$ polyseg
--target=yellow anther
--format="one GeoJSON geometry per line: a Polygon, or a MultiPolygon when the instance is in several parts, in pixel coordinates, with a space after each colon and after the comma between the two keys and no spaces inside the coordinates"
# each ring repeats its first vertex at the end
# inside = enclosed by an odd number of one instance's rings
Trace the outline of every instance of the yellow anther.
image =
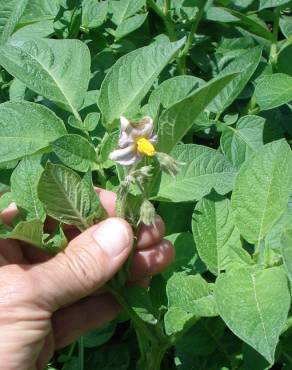
{"type": "Polygon", "coordinates": [[[147,139],[143,137],[141,137],[136,140],[137,148],[138,153],[149,156],[154,156],[156,152],[154,147],[151,142],[147,139]]]}

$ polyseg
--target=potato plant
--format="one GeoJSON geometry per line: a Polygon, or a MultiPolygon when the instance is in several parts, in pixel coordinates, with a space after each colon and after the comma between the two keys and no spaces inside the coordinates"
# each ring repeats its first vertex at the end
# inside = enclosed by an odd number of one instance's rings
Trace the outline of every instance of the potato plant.
{"type": "Polygon", "coordinates": [[[286,0],[0,0],[0,192],[0,211],[14,201],[20,211],[12,226],[0,224],[0,237],[24,241],[53,255],[66,248],[67,242],[63,229],[68,223],[83,231],[105,216],[95,191],[95,186],[117,192],[116,213],[127,220],[136,232],[142,223],[151,224],[158,213],[166,223],[166,237],[176,248],[176,260],[167,270],[152,279],[148,288],[127,285],[129,261],[106,287],[123,307],[123,313],[114,321],[83,336],[79,341],[56,353],[46,370],[91,370],[96,369],[137,370],[237,370],[292,369],[292,325],[290,284],[292,280],[292,155],[290,147],[292,132],[292,1],[286,0]],[[43,225],[49,216],[57,221],[56,229],[49,235],[43,225]]]}

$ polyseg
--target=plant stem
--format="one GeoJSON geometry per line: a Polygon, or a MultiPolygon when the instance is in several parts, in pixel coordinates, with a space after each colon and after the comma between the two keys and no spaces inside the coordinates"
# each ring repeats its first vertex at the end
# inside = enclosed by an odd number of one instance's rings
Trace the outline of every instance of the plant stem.
{"type": "Polygon", "coordinates": [[[79,341],[79,370],[84,370],[84,339],[82,336],[80,337],[78,343],[79,341]]]}
{"type": "Polygon", "coordinates": [[[174,24],[171,19],[169,14],[170,6],[170,1],[168,0],[165,1],[165,9],[164,13],[163,10],[158,6],[154,0],[147,0],[147,3],[148,7],[152,9],[162,20],[165,26],[167,33],[169,37],[170,41],[176,41],[177,39],[174,24]]]}
{"type": "Polygon", "coordinates": [[[269,63],[273,65],[274,64],[276,63],[277,59],[277,46],[279,27],[280,14],[280,10],[281,9],[277,8],[274,10],[274,14],[273,33],[273,39],[270,50],[269,63]]]}

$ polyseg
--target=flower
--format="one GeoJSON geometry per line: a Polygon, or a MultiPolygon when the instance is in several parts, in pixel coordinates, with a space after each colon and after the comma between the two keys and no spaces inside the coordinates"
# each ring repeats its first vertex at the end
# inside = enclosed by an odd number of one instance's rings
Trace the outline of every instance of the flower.
{"type": "Polygon", "coordinates": [[[156,151],[153,145],[157,142],[157,135],[154,134],[153,125],[153,121],[150,116],[146,116],[138,122],[131,122],[126,118],[122,116],[120,119],[121,128],[120,129],[120,135],[118,143],[119,148],[110,153],[109,158],[114,161],[120,164],[125,166],[129,166],[134,164],[141,160],[143,156],[149,156],[151,157],[156,155],[156,151]]]}
{"type": "Polygon", "coordinates": [[[185,163],[176,160],[172,157],[169,155],[165,153],[157,152],[156,155],[158,161],[161,169],[164,172],[174,177],[176,176],[179,170],[179,167],[185,165],[185,163]]]}

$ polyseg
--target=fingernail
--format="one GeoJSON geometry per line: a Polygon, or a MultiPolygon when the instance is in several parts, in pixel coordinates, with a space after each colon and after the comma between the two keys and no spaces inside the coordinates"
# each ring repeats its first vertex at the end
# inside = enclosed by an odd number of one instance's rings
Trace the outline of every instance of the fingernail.
{"type": "Polygon", "coordinates": [[[103,251],[111,257],[116,257],[122,253],[125,249],[129,248],[130,242],[131,244],[129,233],[127,228],[125,224],[121,220],[113,218],[111,218],[102,222],[97,229],[93,234],[93,237],[103,251]]]}

